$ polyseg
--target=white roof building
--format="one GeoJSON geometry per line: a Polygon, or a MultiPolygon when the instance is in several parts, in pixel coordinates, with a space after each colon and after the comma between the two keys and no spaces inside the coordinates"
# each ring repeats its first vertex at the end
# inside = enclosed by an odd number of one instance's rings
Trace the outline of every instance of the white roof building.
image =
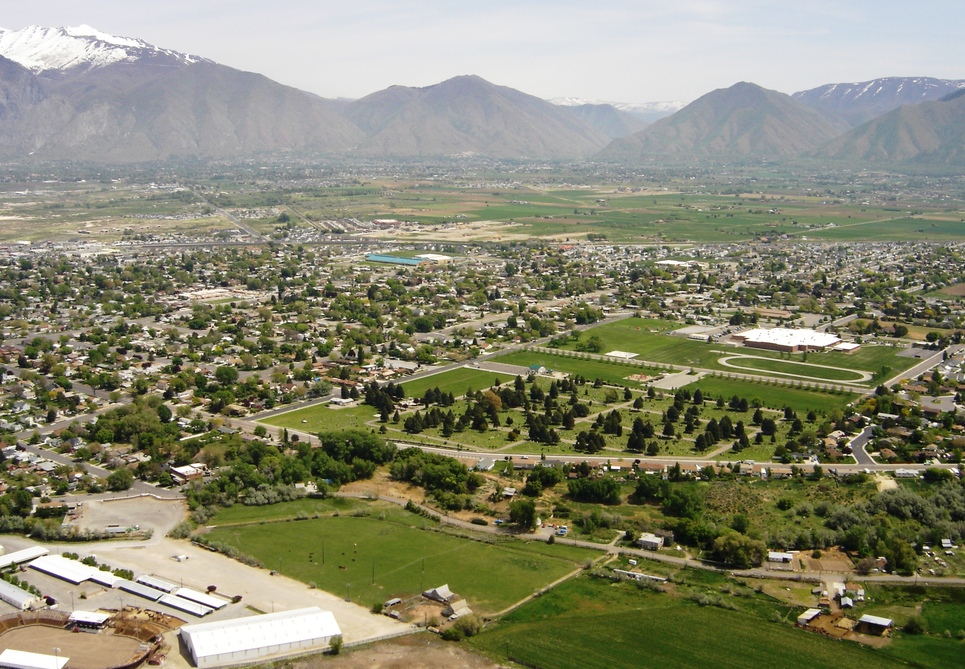
{"type": "Polygon", "coordinates": [[[329,647],[333,638],[341,635],[341,631],[332,613],[315,607],[215,622],[185,625],[180,628],[180,635],[196,666],[201,668],[253,663],[264,657],[302,653],[312,650],[321,650],[329,647]]]}
{"type": "Polygon", "coordinates": [[[37,546],[33,546],[25,549],[7,554],[0,557],[0,569],[4,569],[14,564],[18,564],[32,560],[49,554],[49,549],[37,546]]]}
{"type": "Polygon", "coordinates": [[[732,336],[736,340],[742,341],[747,346],[780,350],[822,350],[836,345],[842,341],[838,336],[809,329],[773,328],[767,329],[759,328],[738,333],[732,336]]]}
{"type": "Polygon", "coordinates": [[[24,611],[31,607],[37,600],[36,596],[17,586],[4,580],[0,580],[0,600],[9,604],[19,610],[24,611]]]}
{"type": "Polygon", "coordinates": [[[11,649],[5,649],[0,655],[0,666],[9,669],[63,669],[70,658],[56,655],[50,655],[23,651],[11,649]]]}

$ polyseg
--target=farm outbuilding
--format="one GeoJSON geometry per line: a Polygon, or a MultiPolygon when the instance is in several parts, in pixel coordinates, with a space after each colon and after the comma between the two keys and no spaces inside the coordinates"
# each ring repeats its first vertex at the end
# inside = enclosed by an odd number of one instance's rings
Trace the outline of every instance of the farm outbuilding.
{"type": "Polygon", "coordinates": [[[446,584],[433,589],[427,590],[422,593],[424,597],[443,603],[447,603],[455,597],[454,593],[449,589],[448,584],[446,584]]]}
{"type": "Polygon", "coordinates": [[[892,628],[894,624],[892,619],[885,618],[866,614],[859,618],[856,628],[859,632],[877,635],[881,635],[892,628]]]}
{"type": "Polygon", "coordinates": [[[34,546],[7,554],[0,557],[0,569],[4,569],[12,565],[24,563],[49,554],[49,550],[38,546],[34,546]]]}
{"type": "Polygon", "coordinates": [[[18,586],[0,579],[0,601],[5,602],[22,611],[29,609],[37,600],[36,596],[24,590],[18,586]]]}
{"type": "Polygon", "coordinates": [[[803,613],[797,617],[797,624],[803,626],[808,625],[811,621],[822,613],[821,609],[814,608],[810,608],[803,613]]]}
{"type": "Polygon", "coordinates": [[[180,628],[180,635],[196,666],[200,668],[254,663],[264,657],[300,653],[328,648],[334,638],[341,635],[341,631],[332,613],[315,607],[215,622],[185,625],[180,628]]]}

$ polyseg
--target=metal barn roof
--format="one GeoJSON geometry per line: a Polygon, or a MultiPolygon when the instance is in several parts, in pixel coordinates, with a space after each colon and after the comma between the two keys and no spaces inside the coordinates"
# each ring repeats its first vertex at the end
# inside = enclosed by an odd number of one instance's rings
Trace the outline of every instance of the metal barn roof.
{"type": "Polygon", "coordinates": [[[164,593],[160,591],[142,584],[124,579],[120,579],[117,584],[118,589],[128,592],[155,602],[159,600],[164,593]]]}
{"type": "Polygon", "coordinates": [[[70,658],[60,656],[35,653],[11,649],[5,649],[0,655],[0,667],[12,669],[63,669],[70,658]]]}
{"type": "Polygon", "coordinates": [[[32,560],[49,554],[49,550],[38,546],[32,547],[10,553],[6,555],[0,556],[0,569],[6,568],[14,564],[18,564],[32,560]]]}
{"type": "Polygon", "coordinates": [[[92,575],[92,568],[77,561],[68,559],[57,555],[46,555],[35,560],[28,566],[32,568],[69,582],[75,585],[90,579],[92,575]]]}
{"type": "Polygon", "coordinates": [[[178,585],[160,578],[148,575],[144,575],[137,577],[136,582],[167,593],[172,593],[178,589],[178,585]]]}
{"type": "Polygon", "coordinates": [[[157,602],[196,616],[201,617],[212,613],[213,609],[203,605],[175,595],[167,594],[162,594],[157,602]]]}
{"type": "Polygon", "coordinates": [[[320,640],[340,635],[341,631],[332,613],[316,607],[300,609],[215,622],[184,625],[180,629],[181,634],[187,637],[196,657],[211,656],[238,651],[296,643],[316,639],[320,640]]]}
{"type": "Polygon", "coordinates": [[[221,598],[212,596],[193,589],[183,587],[176,590],[173,595],[192,601],[212,609],[220,609],[227,605],[227,602],[221,598]]]}

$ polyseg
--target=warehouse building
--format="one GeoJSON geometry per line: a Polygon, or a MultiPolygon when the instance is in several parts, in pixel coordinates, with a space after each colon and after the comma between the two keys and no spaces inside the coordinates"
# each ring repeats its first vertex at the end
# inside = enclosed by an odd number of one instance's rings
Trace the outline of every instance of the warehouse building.
{"type": "Polygon", "coordinates": [[[737,333],[731,336],[734,341],[741,342],[747,347],[794,353],[808,351],[821,351],[833,348],[843,343],[841,339],[835,335],[807,329],[772,328],[768,329],[758,328],[737,333]]]}
{"type": "Polygon", "coordinates": [[[196,666],[200,668],[225,666],[252,663],[270,656],[277,657],[327,649],[335,637],[341,636],[341,631],[332,613],[316,607],[295,610],[215,622],[185,625],[180,628],[180,636],[196,666]]]}

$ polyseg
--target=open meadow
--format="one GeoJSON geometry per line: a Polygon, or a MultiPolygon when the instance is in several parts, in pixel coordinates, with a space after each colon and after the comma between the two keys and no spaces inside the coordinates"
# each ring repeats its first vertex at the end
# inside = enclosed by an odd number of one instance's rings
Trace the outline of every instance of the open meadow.
{"type": "MultiPolygon", "coordinates": [[[[644,590],[631,583],[616,584],[582,577],[563,584],[518,609],[470,641],[472,646],[501,659],[510,658],[548,669],[615,669],[648,666],[691,668],[708,667],[743,667],[837,666],[881,668],[908,666],[889,652],[875,650],[853,643],[836,641],[792,627],[790,622],[799,610],[758,594],[743,600],[724,595],[724,606],[738,608],[732,611],[717,605],[702,606],[687,598],[644,590]]],[[[961,642],[949,641],[948,648],[959,648],[961,642]]],[[[920,664],[937,667],[942,664],[920,664]]]]}
{"type": "Polygon", "coordinates": [[[454,592],[466,598],[474,611],[491,614],[507,607],[566,574],[580,568],[586,560],[599,557],[599,551],[482,535],[470,539],[439,531],[437,523],[388,504],[372,503],[347,514],[325,510],[324,517],[268,523],[275,513],[266,510],[265,520],[249,520],[249,524],[213,528],[208,537],[211,541],[231,545],[281,573],[368,606],[395,597],[410,598],[426,589],[447,584],[454,592]]]}

